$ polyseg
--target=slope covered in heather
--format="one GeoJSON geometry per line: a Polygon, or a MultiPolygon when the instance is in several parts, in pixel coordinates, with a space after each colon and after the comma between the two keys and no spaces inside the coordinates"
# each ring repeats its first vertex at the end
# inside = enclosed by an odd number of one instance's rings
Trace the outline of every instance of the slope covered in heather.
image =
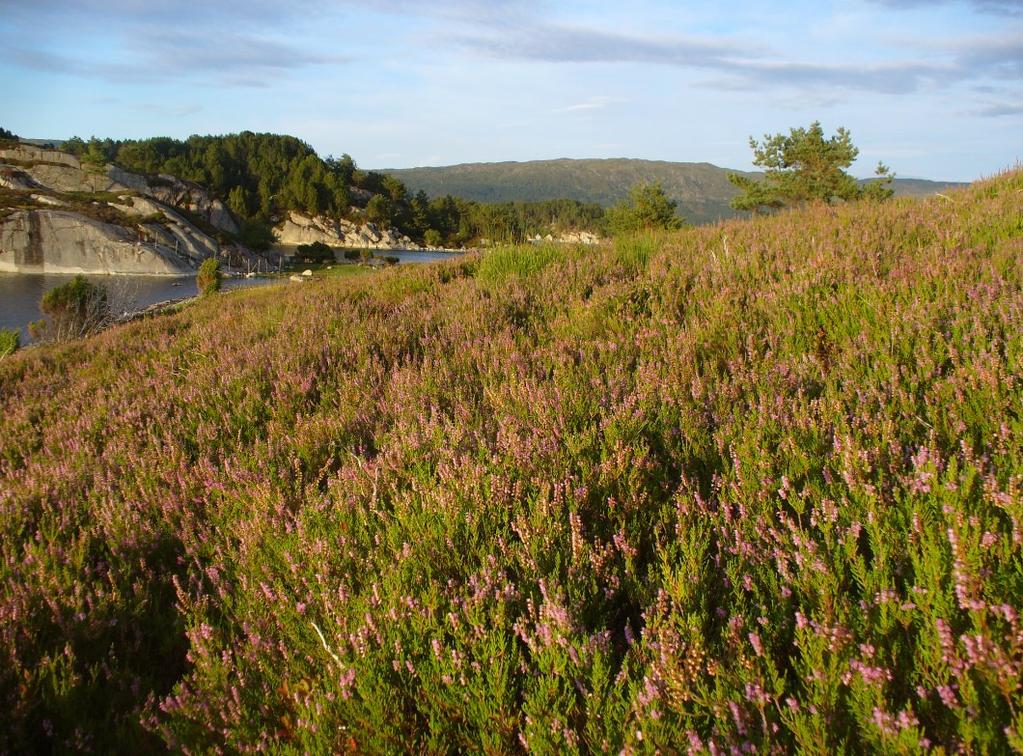
{"type": "Polygon", "coordinates": [[[1023,566],[1023,388],[1018,371],[1023,358],[1023,175],[1017,171],[942,198],[814,209],[589,249],[517,248],[365,278],[232,293],[175,314],[117,327],[82,343],[22,352],[0,361],[0,749],[359,751],[648,751],[678,748],[912,751],[930,746],[998,753],[1020,745],[1023,566]]]}

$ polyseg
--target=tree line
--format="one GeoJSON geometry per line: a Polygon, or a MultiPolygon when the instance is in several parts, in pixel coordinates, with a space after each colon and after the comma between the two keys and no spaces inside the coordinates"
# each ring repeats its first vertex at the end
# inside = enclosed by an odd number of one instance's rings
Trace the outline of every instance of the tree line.
{"type": "MultiPolygon", "coordinates": [[[[360,169],[350,155],[319,157],[310,145],[292,136],[247,132],[216,136],[190,136],[186,141],[163,137],[140,140],[83,139],[73,136],[62,148],[93,164],[116,163],[129,170],[153,176],[168,174],[197,182],[224,201],[241,222],[240,242],[259,250],[273,242],[271,228],[288,211],[370,222],[395,228],[416,241],[433,246],[464,246],[480,242],[517,243],[535,236],[572,230],[608,235],[653,228],[674,229],[684,224],[659,183],[634,186],[628,199],[606,210],[597,204],[567,199],[524,202],[485,203],[447,195],[431,199],[422,191],[413,194],[397,177],[360,169]]],[[[814,201],[832,202],[890,198],[893,173],[879,162],[876,181],[861,186],[846,171],[859,154],[847,129],[839,128],[835,136],[826,139],[819,121],[806,128],[791,129],[789,134],[766,135],[762,142],[750,138],[755,164],[765,170],[763,181],[734,173],[728,176],[739,192],[732,203],[736,209],[766,212],[814,201]]]]}
{"type": "Polygon", "coordinates": [[[432,199],[422,192],[412,194],[399,178],[360,169],[350,155],[320,158],[310,145],[292,136],[245,132],[221,136],[192,136],[184,141],[163,137],[140,140],[82,139],[76,136],[64,143],[63,149],[93,164],[115,163],[129,170],[152,176],[167,174],[197,182],[222,199],[242,222],[242,242],[259,249],[270,243],[270,227],[289,210],[337,218],[366,220],[387,227],[393,227],[417,241],[434,245],[462,246],[485,239],[497,242],[519,242],[530,236],[572,229],[602,232],[605,214],[600,205],[569,200],[488,204],[460,199],[449,195],[432,199]]]}

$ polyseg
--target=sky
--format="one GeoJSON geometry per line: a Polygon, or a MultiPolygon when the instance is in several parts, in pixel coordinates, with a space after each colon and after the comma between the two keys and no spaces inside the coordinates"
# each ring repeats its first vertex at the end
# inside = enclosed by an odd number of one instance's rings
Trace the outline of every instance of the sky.
{"type": "Polygon", "coordinates": [[[713,163],[738,170],[753,168],[749,140],[820,121],[828,135],[845,126],[861,153],[850,172],[867,177],[880,159],[900,176],[967,181],[997,173],[1023,159],[1023,0],[828,0],[769,2],[470,0],[207,0],[193,3],[157,0],[0,0],[0,126],[29,138],[108,137],[117,139],[256,131],[291,134],[305,140],[323,156],[349,153],[363,169],[513,160],[620,157],[713,163]]]}

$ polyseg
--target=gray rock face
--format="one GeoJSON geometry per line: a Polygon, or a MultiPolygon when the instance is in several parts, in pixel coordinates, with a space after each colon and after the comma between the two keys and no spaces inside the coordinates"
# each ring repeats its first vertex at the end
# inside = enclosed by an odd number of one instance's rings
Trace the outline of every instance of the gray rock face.
{"type": "MultiPolygon", "coordinates": [[[[0,150],[0,159],[15,161],[21,165],[5,167],[25,175],[33,184],[8,188],[29,188],[42,187],[58,192],[114,192],[133,191],[153,198],[162,203],[187,210],[219,229],[235,234],[239,231],[238,225],[226,206],[218,199],[214,198],[199,184],[164,174],[152,180],[110,164],[102,168],[82,164],[77,158],[62,152],[32,148],[25,144],[16,148],[0,150]]],[[[0,180],[4,180],[3,166],[0,166],[0,180]]]]}
{"type": "Polygon", "coordinates": [[[41,162],[61,164],[76,168],[81,168],[80,161],[72,155],[60,151],[36,147],[25,144],[21,144],[15,148],[0,149],[0,159],[8,159],[32,162],[41,162]]]}
{"type": "Polygon", "coordinates": [[[295,212],[291,212],[280,225],[275,228],[275,233],[279,246],[294,246],[319,242],[335,247],[382,249],[418,249],[419,245],[415,244],[410,238],[393,229],[380,230],[374,223],[367,223],[360,226],[346,220],[337,221],[321,216],[314,217],[295,212]]]}
{"type": "Polygon", "coordinates": [[[118,182],[112,178],[104,171],[91,168],[83,169],[65,165],[37,164],[23,169],[38,185],[59,192],[114,192],[121,191],[131,188],[118,182]]]}
{"type": "Polygon", "coordinates": [[[240,230],[233,216],[221,200],[211,197],[205,189],[198,184],[167,175],[160,175],[158,184],[154,183],[139,191],[166,204],[185,209],[202,218],[216,228],[236,235],[240,230]]]}
{"type": "Polygon", "coordinates": [[[16,190],[29,190],[37,188],[38,186],[29,175],[19,168],[10,165],[0,164],[0,187],[16,190]]]}
{"type": "Polygon", "coordinates": [[[147,237],[149,228],[158,224],[146,224],[134,230],[98,221],[75,213],[59,210],[21,210],[0,221],[0,272],[140,274],[186,275],[194,272],[192,260],[187,254],[178,254],[173,246],[147,237]]]}
{"type": "MultiPolygon", "coordinates": [[[[0,219],[0,271],[178,275],[190,274],[204,258],[221,255],[220,244],[184,217],[183,209],[226,231],[236,233],[239,229],[227,208],[198,185],[167,176],[154,181],[111,165],[102,168],[81,164],[75,157],[64,153],[22,145],[16,148],[0,150],[0,161],[9,160],[9,165],[0,164],[0,186],[19,192],[13,204],[17,209],[0,219]],[[113,224],[96,219],[94,209],[106,206],[120,211],[122,219],[113,224]],[[78,193],[101,194],[84,201],[78,193]]],[[[234,251],[244,259],[246,250],[234,251]]]]}

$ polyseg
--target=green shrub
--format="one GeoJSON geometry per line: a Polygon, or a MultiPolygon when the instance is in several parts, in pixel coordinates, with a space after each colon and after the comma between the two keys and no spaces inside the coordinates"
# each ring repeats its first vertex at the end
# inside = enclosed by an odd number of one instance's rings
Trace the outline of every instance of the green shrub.
{"type": "Polygon", "coordinates": [[[222,281],[222,274],[219,260],[211,257],[203,261],[198,270],[196,280],[197,287],[201,296],[207,296],[215,293],[220,290],[222,281]]]}
{"type": "Polygon", "coordinates": [[[267,223],[257,220],[246,220],[242,222],[238,236],[238,240],[243,246],[256,251],[264,251],[270,248],[274,244],[275,240],[271,226],[267,223]]]}
{"type": "Polygon", "coordinates": [[[360,250],[353,249],[349,249],[344,251],[344,260],[354,261],[360,259],[360,250]]]}
{"type": "Polygon", "coordinates": [[[17,351],[20,346],[20,332],[16,329],[0,329],[0,359],[17,351]]]}
{"type": "Polygon", "coordinates": [[[296,250],[298,258],[305,262],[318,263],[334,262],[334,253],[332,248],[325,243],[317,241],[310,244],[299,245],[296,250]]]}
{"type": "Polygon", "coordinates": [[[676,215],[677,201],[669,200],[659,182],[650,185],[640,184],[631,189],[629,199],[621,202],[608,211],[607,218],[610,231],[615,235],[627,234],[645,230],[675,230],[684,226],[684,221],[676,215]]]}
{"type": "Polygon", "coordinates": [[[385,262],[389,265],[396,265],[400,262],[400,258],[396,256],[385,256],[384,258],[385,262]]]}
{"type": "Polygon", "coordinates": [[[556,260],[561,255],[561,251],[553,245],[542,245],[523,247],[501,247],[489,252],[482,257],[477,272],[477,279],[489,285],[499,284],[512,277],[524,278],[543,269],[556,260]]]}
{"type": "Polygon", "coordinates": [[[441,245],[443,241],[441,233],[438,230],[430,228],[424,234],[424,243],[428,246],[433,247],[437,247],[441,245]]]}
{"type": "Polygon", "coordinates": [[[111,323],[112,317],[106,288],[91,282],[80,274],[69,281],[46,292],[40,301],[40,309],[45,318],[30,325],[30,331],[35,338],[44,341],[61,341],[80,337],[99,330],[111,323]]]}

